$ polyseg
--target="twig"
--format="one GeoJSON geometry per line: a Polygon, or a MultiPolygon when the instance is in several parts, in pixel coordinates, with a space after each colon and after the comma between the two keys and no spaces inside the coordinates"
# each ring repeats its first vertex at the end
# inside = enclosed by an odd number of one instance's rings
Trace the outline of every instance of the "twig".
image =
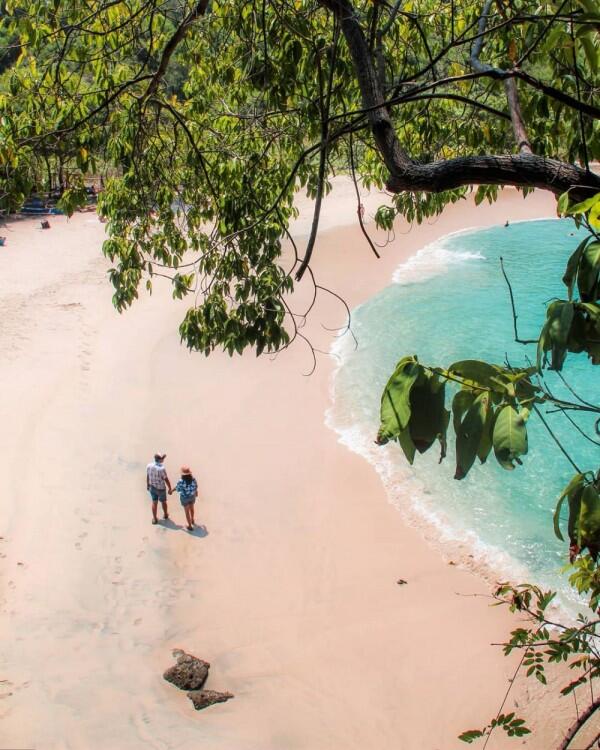
{"type": "Polygon", "coordinates": [[[516,311],[514,297],[511,284],[506,273],[502,257],[500,257],[500,263],[502,272],[508,287],[510,298],[512,311],[514,332],[516,342],[524,345],[538,343],[538,339],[530,339],[532,340],[521,339],[518,334],[517,323],[518,317],[516,311]]]}
{"type": "Polygon", "coordinates": [[[357,198],[357,211],[358,219],[361,230],[372,250],[377,259],[381,257],[367,232],[363,222],[361,198],[356,177],[353,147],[353,136],[351,132],[349,135],[349,150],[351,174],[357,198]]]}

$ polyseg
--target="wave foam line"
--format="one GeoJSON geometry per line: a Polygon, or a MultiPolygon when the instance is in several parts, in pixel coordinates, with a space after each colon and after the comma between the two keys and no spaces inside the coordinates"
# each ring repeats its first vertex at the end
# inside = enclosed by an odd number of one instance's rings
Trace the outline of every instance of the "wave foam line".
{"type": "Polygon", "coordinates": [[[414,255],[398,266],[392,276],[393,283],[404,285],[419,283],[443,274],[452,266],[473,260],[482,260],[486,257],[479,252],[465,251],[449,248],[447,242],[458,235],[469,233],[477,230],[469,229],[447,235],[425,246],[414,255]]]}

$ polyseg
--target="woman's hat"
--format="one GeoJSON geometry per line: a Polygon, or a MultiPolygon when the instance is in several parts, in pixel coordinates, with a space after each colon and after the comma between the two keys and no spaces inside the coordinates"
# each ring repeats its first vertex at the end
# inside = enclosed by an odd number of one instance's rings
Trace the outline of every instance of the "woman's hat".
{"type": "Polygon", "coordinates": [[[187,466],[182,466],[181,469],[181,474],[184,475],[190,475],[192,474],[191,469],[187,466]]]}

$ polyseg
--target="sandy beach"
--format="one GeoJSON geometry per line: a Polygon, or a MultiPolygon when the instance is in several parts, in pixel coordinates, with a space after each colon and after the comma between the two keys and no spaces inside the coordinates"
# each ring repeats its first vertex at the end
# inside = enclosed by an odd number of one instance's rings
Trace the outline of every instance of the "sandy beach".
{"type": "MultiPolygon", "coordinates": [[[[502,609],[489,606],[487,581],[436,550],[389,503],[379,477],[368,463],[344,447],[325,423],[334,360],[322,354],[311,377],[312,354],[301,340],[276,357],[191,354],[181,346],[177,330],[188,301],[174,302],[166,281],[121,316],[114,311],[101,245],[105,228],[92,213],[52,218],[49,232],[33,220],[11,222],[2,232],[9,239],[0,252],[1,361],[0,444],[5,485],[1,529],[2,639],[0,650],[0,747],[45,750],[366,750],[447,750],[467,746],[455,739],[462,730],[484,726],[499,707],[517,662],[489,644],[502,642],[518,621],[502,609]],[[144,469],[155,451],[164,451],[171,480],[184,462],[192,467],[200,485],[196,532],[188,534],[177,496],[171,496],[171,522],[152,526],[144,469]],[[178,647],[212,663],[207,688],[233,692],[235,699],[196,713],[185,695],[161,679],[178,647]]],[[[377,261],[360,233],[350,183],[340,183],[326,202],[323,231],[315,249],[314,268],[318,282],[341,295],[352,308],[388,284],[397,265],[428,243],[458,229],[555,215],[554,198],[538,192],[525,199],[508,189],[494,206],[457,203],[436,220],[413,229],[400,225],[377,261]]],[[[556,741],[558,728],[575,717],[572,700],[553,708],[537,705],[527,685],[517,685],[505,709],[522,711],[537,731],[532,737],[514,741],[495,733],[487,749],[509,747],[548,748],[556,741]]],[[[335,335],[325,329],[344,325],[346,311],[335,297],[322,292],[303,331],[316,348],[328,351],[335,335]]],[[[301,313],[312,291],[304,281],[291,301],[293,310],[301,313]]],[[[382,200],[372,194],[364,199],[368,216],[382,200]]],[[[300,237],[309,224],[305,209],[295,228],[300,237]]]]}

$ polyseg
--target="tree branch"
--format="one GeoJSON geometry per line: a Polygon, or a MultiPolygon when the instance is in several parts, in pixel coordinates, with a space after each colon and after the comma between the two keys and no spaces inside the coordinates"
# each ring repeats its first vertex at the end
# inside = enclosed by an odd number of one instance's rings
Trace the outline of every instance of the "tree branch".
{"type": "Polygon", "coordinates": [[[511,284],[506,273],[502,256],[500,258],[500,262],[502,273],[507,284],[510,297],[513,321],[514,337],[515,342],[523,344],[531,344],[536,343],[537,345],[539,339],[530,340],[521,339],[518,334],[517,323],[518,316],[516,310],[515,302],[511,284]]]}
{"type": "Polygon", "coordinates": [[[199,0],[177,28],[165,46],[158,67],[151,80],[142,99],[144,100],[155,94],[159,84],[166,72],[171,58],[176,49],[185,36],[189,27],[201,16],[205,14],[208,6],[209,0],[199,0]]]}
{"type": "MultiPolygon", "coordinates": [[[[482,184],[512,185],[519,187],[535,187],[559,194],[570,188],[573,200],[577,201],[600,190],[600,177],[570,164],[525,153],[516,155],[468,156],[422,164],[415,162],[402,148],[393,125],[363,31],[350,0],[319,0],[320,4],[332,11],[340,23],[351,57],[357,82],[360,89],[363,107],[376,145],[390,174],[386,187],[392,192],[412,191],[439,192],[467,185],[482,184]]],[[[499,79],[518,77],[536,88],[547,89],[546,85],[518,70],[500,71],[493,69],[482,74],[499,79]]],[[[551,95],[560,100],[563,94],[552,89],[551,95]]],[[[600,111],[593,107],[596,117],[600,111]]]]}
{"type": "Polygon", "coordinates": [[[593,194],[600,191],[600,177],[571,164],[530,154],[516,155],[488,155],[459,157],[448,160],[442,160],[423,165],[412,162],[390,176],[386,186],[389,191],[396,193],[406,190],[432,192],[440,192],[466,185],[491,184],[544,189],[558,195],[570,189],[572,198],[575,202],[583,200],[593,194]]]}
{"type": "Polygon", "coordinates": [[[571,725],[561,743],[557,746],[557,750],[568,750],[570,744],[580,730],[597,710],[600,706],[600,699],[596,699],[584,712],[580,714],[575,722],[571,725]]]}
{"type": "MultiPolygon", "coordinates": [[[[513,128],[514,135],[519,152],[531,154],[532,150],[523,119],[520,105],[516,83],[514,78],[505,78],[503,81],[513,128]]],[[[470,64],[475,71],[485,73],[497,73],[501,75],[504,71],[481,61],[480,56],[483,46],[488,17],[491,9],[492,0],[486,0],[478,24],[478,37],[471,51],[470,64]]]]}

